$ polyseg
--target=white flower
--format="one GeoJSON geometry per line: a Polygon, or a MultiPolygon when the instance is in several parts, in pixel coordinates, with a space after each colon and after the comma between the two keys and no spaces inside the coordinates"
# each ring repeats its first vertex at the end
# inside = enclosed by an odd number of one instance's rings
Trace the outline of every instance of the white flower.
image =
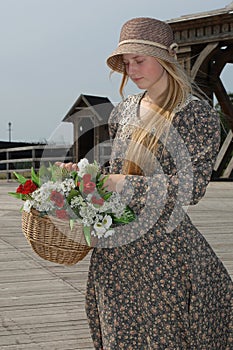
{"type": "Polygon", "coordinates": [[[114,192],[113,192],[109,200],[104,202],[104,203],[99,209],[100,212],[110,212],[114,214],[117,218],[120,218],[123,214],[125,209],[125,205],[121,202],[121,198],[119,194],[114,192]]]}
{"type": "Polygon", "coordinates": [[[93,225],[95,226],[93,227],[95,231],[97,236],[99,237],[104,236],[102,235],[106,232],[106,228],[105,228],[103,223],[101,222],[97,222],[93,225]]]}
{"type": "Polygon", "coordinates": [[[100,171],[100,168],[96,161],[94,163],[90,164],[89,165],[89,161],[85,158],[84,158],[80,160],[81,161],[77,164],[78,166],[78,172],[77,172],[80,177],[83,177],[83,175],[88,174],[90,174],[92,178],[95,178],[100,171]]]}
{"type": "Polygon", "coordinates": [[[68,196],[70,191],[75,188],[75,183],[73,179],[65,179],[61,184],[60,186],[63,193],[67,196],[68,196]]]}
{"type": "Polygon", "coordinates": [[[61,191],[61,187],[59,182],[53,183],[52,181],[48,181],[48,182],[43,184],[42,186],[32,193],[31,197],[33,198],[33,207],[40,212],[46,211],[47,212],[55,208],[54,204],[50,199],[51,194],[52,190],[61,191]]]}
{"type": "Polygon", "coordinates": [[[84,200],[81,196],[75,196],[77,197],[73,197],[71,200],[71,208],[76,208],[87,206],[87,205],[84,200]]]}
{"type": "Polygon", "coordinates": [[[110,228],[111,224],[112,224],[112,220],[111,216],[107,215],[105,215],[103,219],[102,223],[106,229],[110,228]]]}
{"type": "Polygon", "coordinates": [[[104,238],[106,238],[113,235],[115,232],[112,228],[111,230],[106,231],[104,235],[104,238]]]}
{"type": "Polygon", "coordinates": [[[95,222],[94,226],[93,227],[94,230],[91,234],[98,237],[99,238],[104,237],[106,238],[110,236],[114,233],[114,230],[109,230],[110,227],[112,223],[112,220],[111,216],[107,215],[106,214],[102,220],[102,221],[95,222]]]}
{"type": "Polygon", "coordinates": [[[77,165],[78,165],[78,174],[81,178],[86,172],[86,167],[89,163],[89,161],[85,158],[84,158],[80,160],[77,165]]]}
{"type": "Polygon", "coordinates": [[[95,219],[97,214],[96,210],[93,206],[89,205],[84,206],[80,207],[79,213],[82,218],[82,222],[85,226],[89,226],[94,224],[96,219],[95,219]]]}
{"type": "Polygon", "coordinates": [[[29,213],[31,208],[33,205],[33,201],[27,200],[26,200],[23,207],[23,210],[27,212],[28,213],[29,213]]]}
{"type": "Polygon", "coordinates": [[[100,172],[100,168],[98,164],[96,162],[92,164],[88,164],[85,168],[85,173],[86,173],[90,174],[92,178],[96,178],[97,174],[100,172]]]}

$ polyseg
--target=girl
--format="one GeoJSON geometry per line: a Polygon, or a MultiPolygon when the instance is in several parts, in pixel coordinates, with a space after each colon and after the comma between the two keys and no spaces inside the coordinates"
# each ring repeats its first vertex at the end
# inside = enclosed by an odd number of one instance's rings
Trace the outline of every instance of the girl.
{"type": "Polygon", "coordinates": [[[108,190],[120,192],[123,200],[137,213],[137,219],[130,225],[118,227],[114,236],[102,242],[94,249],[91,259],[86,298],[86,309],[94,345],[96,350],[190,349],[229,350],[233,348],[232,329],[232,282],[226,270],[202,235],[192,223],[185,211],[185,206],[196,204],[204,195],[211,176],[219,145],[219,122],[217,114],[201,96],[176,60],[176,49],[171,28],[168,24],[153,18],[134,18],[125,23],[122,28],[118,48],[107,58],[107,63],[112,70],[123,74],[120,94],[129,78],[144,92],[123,99],[113,110],[109,122],[110,135],[113,140],[113,144],[109,177],[106,183],[108,190]]]}

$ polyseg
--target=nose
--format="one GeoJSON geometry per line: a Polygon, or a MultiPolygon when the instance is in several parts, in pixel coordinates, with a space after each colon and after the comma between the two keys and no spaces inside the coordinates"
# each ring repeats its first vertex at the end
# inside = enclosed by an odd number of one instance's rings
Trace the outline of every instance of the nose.
{"type": "Polygon", "coordinates": [[[127,74],[130,76],[134,74],[135,72],[135,65],[132,63],[128,63],[127,68],[127,74]]]}

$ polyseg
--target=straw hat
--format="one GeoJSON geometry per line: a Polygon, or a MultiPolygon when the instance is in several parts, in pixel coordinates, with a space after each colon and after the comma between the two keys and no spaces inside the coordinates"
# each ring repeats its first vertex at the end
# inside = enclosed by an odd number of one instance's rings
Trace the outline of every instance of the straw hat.
{"type": "Polygon", "coordinates": [[[134,18],[126,22],[122,27],[118,47],[107,59],[107,65],[113,70],[124,74],[125,68],[122,59],[122,55],[132,53],[143,55],[152,56],[173,63],[176,61],[176,52],[178,45],[174,41],[173,32],[170,26],[165,22],[152,18],[143,17],[139,18],[134,18]]]}

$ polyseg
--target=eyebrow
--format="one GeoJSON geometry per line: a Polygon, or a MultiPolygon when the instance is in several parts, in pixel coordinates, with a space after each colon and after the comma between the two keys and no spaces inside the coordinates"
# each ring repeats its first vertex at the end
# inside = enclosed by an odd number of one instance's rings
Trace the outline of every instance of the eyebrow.
{"type": "MultiPolygon", "coordinates": [[[[137,55],[130,58],[131,59],[136,59],[140,57],[144,57],[141,55],[137,55]]],[[[123,61],[127,61],[129,59],[127,59],[123,57],[123,61]]]]}

